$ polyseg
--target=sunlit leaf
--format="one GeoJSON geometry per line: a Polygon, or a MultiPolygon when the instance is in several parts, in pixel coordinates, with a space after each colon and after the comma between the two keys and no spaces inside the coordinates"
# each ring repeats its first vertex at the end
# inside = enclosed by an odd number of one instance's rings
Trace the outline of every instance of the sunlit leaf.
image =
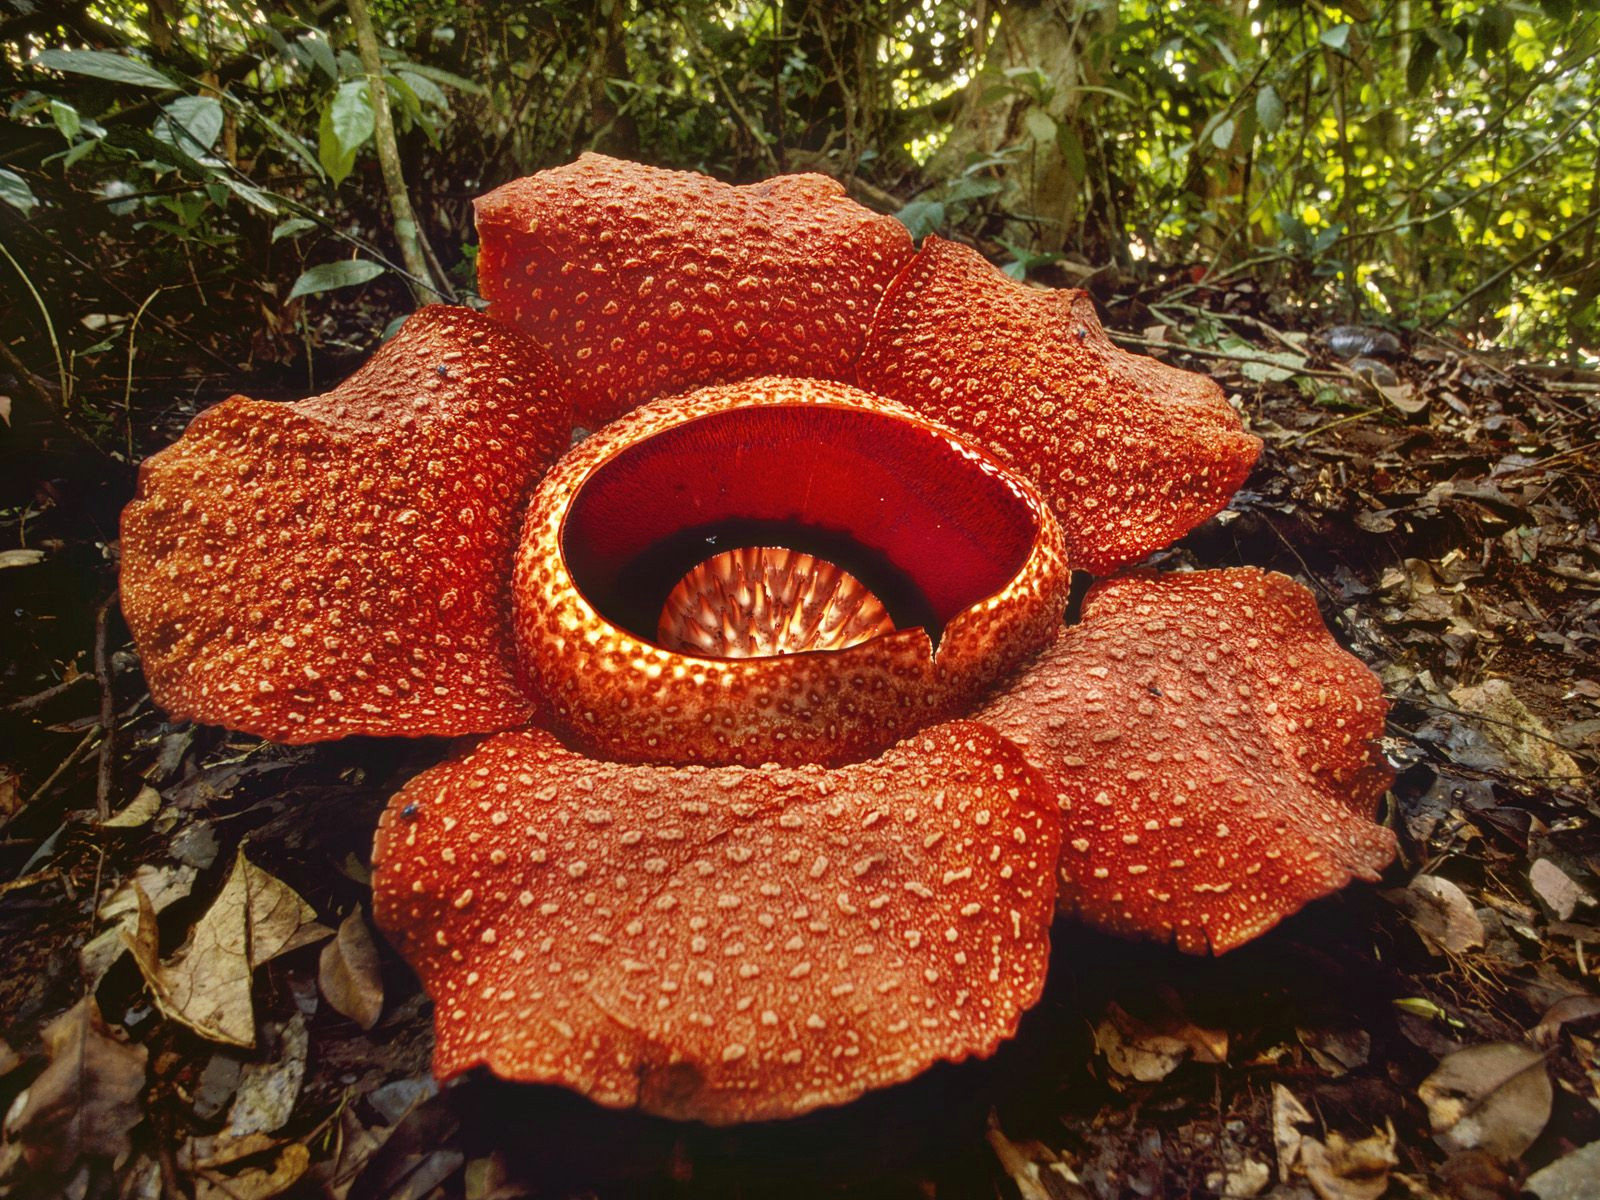
{"type": "Polygon", "coordinates": [[[1348,24],[1338,24],[1330,27],[1322,31],[1318,38],[1321,44],[1335,50],[1344,50],[1348,44],[1352,26],[1348,24]]]}
{"type": "Polygon", "coordinates": [[[141,60],[107,51],[93,50],[56,50],[45,50],[31,60],[34,66],[89,76],[112,82],[166,90],[175,90],[180,86],[158,70],[141,60]]]}
{"type": "Polygon", "coordinates": [[[50,102],[50,111],[52,120],[59,132],[69,141],[74,140],[81,131],[82,125],[80,117],[76,109],[71,105],[53,98],[50,102]]]}
{"type": "Polygon", "coordinates": [[[222,105],[214,97],[185,95],[166,104],[152,129],[154,136],[170,144],[179,145],[191,154],[205,154],[211,151],[222,131],[224,120],[222,105]]]}
{"type": "Polygon", "coordinates": [[[1266,84],[1257,92],[1255,107],[1257,118],[1262,129],[1269,134],[1275,133],[1282,127],[1286,113],[1286,109],[1283,101],[1271,84],[1266,84]]]}
{"type": "Polygon", "coordinates": [[[371,280],[384,273],[385,269],[382,265],[368,260],[352,259],[317,265],[307,270],[297,278],[287,298],[291,301],[299,297],[362,284],[371,280]]]}
{"type": "Polygon", "coordinates": [[[274,243],[284,237],[294,237],[306,231],[316,227],[316,222],[305,217],[292,217],[284,220],[274,227],[270,238],[274,243]]]}
{"type": "Polygon", "coordinates": [[[0,199],[24,213],[28,212],[38,205],[37,199],[24,179],[11,171],[0,168],[0,199]]]}

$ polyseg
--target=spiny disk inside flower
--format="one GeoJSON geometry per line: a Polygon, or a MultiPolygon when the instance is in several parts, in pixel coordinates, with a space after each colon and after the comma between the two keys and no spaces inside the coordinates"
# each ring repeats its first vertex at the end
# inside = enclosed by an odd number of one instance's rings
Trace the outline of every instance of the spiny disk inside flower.
{"type": "Polygon", "coordinates": [[[843,649],[894,631],[894,623],[880,600],[852,575],[836,565],[806,553],[781,547],[757,546],[722,552],[693,567],[669,593],[658,622],[657,640],[665,649],[712,658],[742,658],[843,649]]]}

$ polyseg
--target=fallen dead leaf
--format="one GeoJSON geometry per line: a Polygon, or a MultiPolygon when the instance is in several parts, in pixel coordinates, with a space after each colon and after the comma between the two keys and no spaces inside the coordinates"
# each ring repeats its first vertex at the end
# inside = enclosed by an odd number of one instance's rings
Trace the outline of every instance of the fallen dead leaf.
{"type": "Polygon", "coordinates": [[[21,1145],[28,1168],[41,1176],[66,1177],[83,1155],[113,1159],[130,1152],[129,1132],[144,1116],[139,1101],[146,1079],[147,1050],[119,1040],[106,1025],[92,996],[87,996],[44,1028],[42,1036],[50,1062],[20,1098],[7,1125],[7,1136],[21,1145]]]}
{"type": "Polygon", "coordinates": [[[282,1146],[270,1167],[248,1167],[232,1175],[207,1170],[195,1176],[195,1200],[269,1200],[289,1190],[306,1172],[310,1164],[310,1153],[306,1147],[297,1142],[282,1146]]]}
{"type": "Polygon", "coordinates": [[[1395,1150],[1396,1138],[1392,1125],[1363,1139],[1351,1140],[1336,1132],[1329,1132],[1325,1142],[1309,1135],[1300,1128],[1313,1124],[1313,1118],[1303,1104],[1283,1085],[1274,1085],[1272,1114],[1274,1143],[1277,1151],[1279,1182],[1286,1185],[1303,1176],[1321,1200],[1378,1200],[1388,1188],[1390,1172],[1399,1164],[1395,1150]]]}
{"type": "Polygon", "coordinates": [[[1182,1039],[1158,1032],[1130,1015],[1114,1003],[1108,1006],[1108,1015],[1094,1029],[1095,1047],[1105,1058],[1110,1069],[1118,1075],[1141,1082],[1155,1082],[1163,1079],[1179,1066],[1189,1055],[1189,1046],[1182,1039]]]}
{"type": "Polygon", "coordinates": [[[131,880],[124,881],[99,907],[97,917],[112,923],[83,946],[79,953],[80,966],[85,983],[91,989],[97,987],[104,975],[128,949],[128,939],[137,933],[139,900],[135,885],[146,895],[155,913],[159,914],[176,901],[189,895],[198,872],[190,866],[146,864],[138,868],[131,880]]]}
{"type": "Polygon", "coordinates": [[[1188,1057],[1199,1063],[1217,1064],[1227,1061],[1228,1036],[1225,1031],[1202,1028],[1187,1019],[1177,995],[1165,989],[1158,989],[1156,1011],[1148,1020],[1130,1013],[1114,1002],[1108,1004],[1105,1019],[1098,1023],[1094,1032],[1096,1047],[1115,1074],[1142,1082],[1154,1082],[1164,1078],[1188,1057]]]}
{"type": "Polygon", "coordinates": [[[156,817],[160,809],[161,799],[159,792],[152,787],[146,786],[141,788],[133,800],[124,808],[100,823],[104,828],[136,828],[147,824],[156,817]]]}
{"type": "Polygon", "coordinates": [[[322,950],[319,962],[319,984],[323,994],[336,1011],[354,1021],[364,1030],[373,1029],[382,1014],[383,990],[379,959],[375,944],[358,906],[342,921],[336,935],[322,950]]]}
{"type": "Polygon", "coordinates": [[[1325,1143],[1309,1137],[1304,1139],[1301,1148],[1301,1170],[1321,1200],[1377,1200],[1388,1190],[1391,1171],[1400,1164],[1395,1148],[1396,1138],[1392,1126],[1360,1140],[1351,1141],[1336,1132],[1329,1132],[1325,1143]]]}
{"type": "Polygon", "coordinates": [[[1424,874],[1414,877],[1406,887],[1385,893],[1385,897],[1400,909],[1433,953],[1463,954],[1471,950],[1483,948],[1486,942],[1485,929],[1471,901],[1458,885],[1442,877],[1424,874]]]}
{"type": "Polygon", "coordinates": [[[1313,1117],[1289,1089],[1280,1084],[1273,1084],[1272,1129],[1280,1183],[1289,1182],[1299,1161],[1302,1143],[1306,1139],[1299,1126],[1312,1124],[1313,1117]]]}
{"type": "Polygon", "coordinates": [[[1480,685],[1454,688],[1449,694],[1452,701],[1463,710],[1484,718],[1484,733],[1531,776],[1556,780],[1576,780],[1582,777],[1582,771],[1570,755],[1556,742],[1547,726],[1517,697],[1506,679],[1491,679],[1480,685]]]}
{"type": "Polygon", "coordinates": [[[1546,858],[1540,858],[1532,864],[1529,873],[1530,884],[1541,903],[1560,921],[1568,921],[1580,904],[1594,904],[1593,898],[1553,862],[1546,858]]]}
{"type": "Polygon", "coordinates": [[[1596,1181],[1600,1176],[1600,1141],[1593,1141],[1529,1176],[1524,1187],[1541,1200],[1587,1200],[1593,1196],[1596,1181]]]}
{"type": "Polygon", "coordinates": [[[304,1078],[309,1047],[305,1015],[297,1014],[283,1025],[277,1039],[281,1044],[281,1056],[269,1063],[250,1063],[245,1066],[228,1118],[226,1132],[234,1138],[252,1134],[277,1132],[289,1121],[304,1078]]]}
{"type": "Polygon", "coordinates": [[[8,766],[0,766],[0,825],[22,808],[23,798],[20,775],[8,766]]]}
{"type": "Polygon", "coordinates": [[[1329,1075],[1338,1077],[1366,1064],[1371,1054],[1371,1035],[1362,1029],[1322,1029],[1300,1028],[1295,1031],[1298,1039],[1320,1068],[1329,1075]]]}
{"type": "Polygon", "coordinates": [[[1600,996],[1585,994],[1573,994],[1562,997],[1549,1007],[1531,1033],[1532,1039],[1541,1046],[1548,1046],[1554,1043],[1564,1025],[1570,1022],[1584,1020],[1600,1014],[1600,996]]]}
{"type": "Polygon", "coordinates": [[[1554,1095],[1542,1053],[1526,1047],[1505,1042],[1470,1047],[1447,1056],[1417,1090],[1427,1107],[1435,1140],[1448,1151],[1482,1149],[1503,1159],[1514,1159],[1533,1143],[1550,1117],[1554,1095]]]}
{"type": "Polygon", "coordinates": [[[1246,1158],[1242,1163],[1222,1171],[1208,1173],[1205,1181],[1207,1189],[1216,1194],[1220,1200],[1250,1200],[1261,1193],[1271,1181],[1271,1169],[1266,1163],[1246,1158]]]}
{"type": "Polygon", "coordinates": [[[250,987],[253,969],[276,956],[326,937],[332,932],[315,921],[313,909],[289,887],[248,861],[241,850],[222,892],[196,924],[185,946],[167,963],[160,960],[155,911],[141,890],[137,930],[128,942],[162,1013],[211,1040],[247,1048],[255,1045],[255,1029],[250,987]]]}

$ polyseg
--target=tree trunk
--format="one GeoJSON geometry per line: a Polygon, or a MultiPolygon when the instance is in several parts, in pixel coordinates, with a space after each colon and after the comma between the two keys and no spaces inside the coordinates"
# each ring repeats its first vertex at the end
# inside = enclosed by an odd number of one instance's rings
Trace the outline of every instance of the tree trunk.
{"type": "Polygon", "coordinates": [[[1009,241],[1036,251],[1060,251],[1073,241],[1078,221],[1084,136],[1078,119],[1085,84],[1092,82],[1082,53],[1089,39],[1116,21],[1115,7],[1100,11],[1074,0],[1001,0],[997,27],[983,54],[983,68],[966,87],[948,139],[927,166],[929,174],[941,178],[954,178],[971,162],[1015,146],[1010,162],[988,169],[1004,183],[996,201],[1011,218],[1004,232],[1009,241]],[[1036,68],[1044,86],[1033,90],[1007,71],[1036,68]],[[996,97],[994,89],[1011,85],[1011,89],[996,97]]]}

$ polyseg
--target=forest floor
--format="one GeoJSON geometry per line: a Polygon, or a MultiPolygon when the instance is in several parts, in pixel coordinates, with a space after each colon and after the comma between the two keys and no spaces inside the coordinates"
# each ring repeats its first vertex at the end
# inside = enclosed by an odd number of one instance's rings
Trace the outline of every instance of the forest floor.
{"type": "MultiPolygon", "coordinates": [[[[1402,856],[1378,887],[1354,887],[1217,961],[1059,928],[1046,996],[993,1061],[937,1069],[911,1084],[797,1121],[719,1131],[603,1111],[563,1092],[470,1079],[439,1093],[428,1072],[431,1012],[413,974],[367,925],[369,846],[378,815],[398,784],[445,753],[443,742],[363,739],[299,749],[169,720],[152,705],[115,603],[115,518],[132,481],[54,467],[40,472],[32,502],[0,513],[0,600],[7,648],[0,699],[0,1109],[10,1108],[0,1164],[16,1197],[382,1198],[673,1195],[1093,1198],[1207,1196],[1375,1200],[1379,1197],[1592,1197],[1600,1169],[1600,813],[1592,787],[1600,757],[1600,386],[1595,375],[1488,359],[1447,344],[1350,329],[1301,332],[1251,287],[1188,287],[1103,299],[1109,325],[1135,346],[1214,375],[1242,406],[1267,451],[1231,507],[1156,562],[1273,567],[1311,585],[1335,634],[1382,677],[1392,702],[1386,748],[1399,773],[1382,817],[1399,835],[1402,856]],[[258,1035],[250,1051],[204,1039],[157,1007],[130,944],[180,1008],[198,993],[258,1035]]],[[[196,405],[183,402],[165,414],[175,433],[196,405]]]]}

